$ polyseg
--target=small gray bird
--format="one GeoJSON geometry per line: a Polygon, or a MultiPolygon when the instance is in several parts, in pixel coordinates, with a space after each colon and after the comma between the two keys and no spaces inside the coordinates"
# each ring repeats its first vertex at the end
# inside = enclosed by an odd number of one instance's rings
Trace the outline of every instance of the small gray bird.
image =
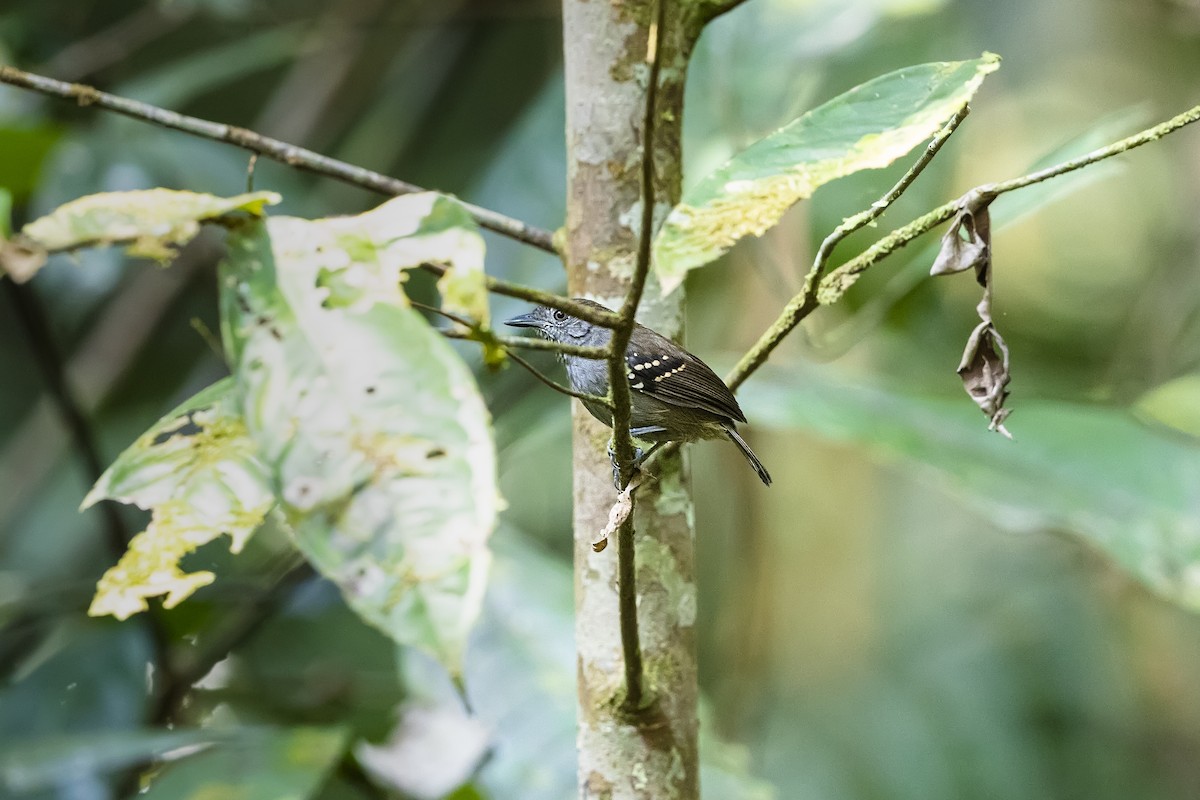
{"type": "MultiPolygon", "coordinates": [[[[635,323],[625,355],[631,391],[631,433],[634,437],[660,445],[669,441],[691,441],[726,437],[737,446],[765,485],[771,485],[771,477],[748,445],[736,431],[735,423],[747,421],[729,388],[704,362],[669,339],[642,325],[635,323]]],[[[539,305],[530,312],[505,321],[508,326],[532,328],[549,340],[585,346],[605,347],[613,335],[609,329],[573,317],[563,311],[539,305]]],[[[604,360],[562,355],[570,383],[576,391],[603,396],[608,393],[608,368],[604,360]]],[[[598,420],[611,427],[611,417],[607,408],[594,402],[583,401],[585,407],[598,420]]],[[[587,299],[575,298],[575,302],[601,309],[605,307],[587,299]]]]}

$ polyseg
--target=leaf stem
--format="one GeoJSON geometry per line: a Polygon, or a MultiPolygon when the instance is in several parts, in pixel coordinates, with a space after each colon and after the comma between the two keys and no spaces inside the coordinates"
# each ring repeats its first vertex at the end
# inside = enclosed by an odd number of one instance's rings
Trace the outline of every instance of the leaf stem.
{"type": "MultiPolygon", "coordinates": [[[[400,195],[425,191],[421,187],[242,128],[189,116],[149,104],[100,91],[89,85],[65,82],[20,70],[11,66],[0,66],[0,82],[57,97],[74,100],[81,106],[95,106],[140,120],[200,137],[231,144],[296,168],[388,195],[400,195]]],[[[552,233],[488,209],[467,203],[462,204],[480,226],[550,253],[557,253],[552,233]]]]}

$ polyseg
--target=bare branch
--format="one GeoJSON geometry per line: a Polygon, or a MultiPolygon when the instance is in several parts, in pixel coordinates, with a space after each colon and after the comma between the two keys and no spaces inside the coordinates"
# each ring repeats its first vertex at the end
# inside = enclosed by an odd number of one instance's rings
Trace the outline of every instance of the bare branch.
{"type": "MultiPolygon", "coordinates": [[[[509,282],[488,276],[485,285],[490,292],[523,300],[561,310],[579,319],[608,328],[614,328],[621,318],[617,313],[577,303],[573,300],[556,294],[509,282]]],[[[440,264],[426,263],[421,265],[423,269],[439,276],[445,275],[449,268],[440,264]]]]}
{"type": "Polygon", "coordinates": [[[558,392],[581,400],[593,402],[606,406],[611,411],[611,401],[606,397],[576,391],[557,382],[542,373],[529,362],[516,353],[509,351],[507,353],[509,358],[532,374],[539,381],[558,392]]]}
{"type": "MultiPolygon", "coordinates": [[[[138,101],[102,92],[88,85],[69,83],[23,71],[11,66],[0,66],[0,82],[54,96],[74,100],[82,106],[91,105],[196,136],[235,145],[302,170],[328,177],[388,195],[399,195],[425,191],[421,187],[357,166],[242,128],[189,116],[138,101]]],[[[551,253],[557,253],[552,233],[479,206],[462,204],[480,226],[551,253]]]]}
{"type": "MultiPolygon", "coordinates": [[[[476,341],[486,345],[490,342],[500,344],[510,359],[528,371],[539,381],[558,392],[585,401],[591,401],[606,405],[611,411],[611,404],[607,398],[582,392],[578,392],[555,381],[538,370],[529,362],[515,352],[510,348],[523,346],[528,341],[520,337],[512,337],[511,342],[507,344],[490,331],[484,331],[479,324],[466,318],[427,304],[410,300],[411,304],[415,307],[443,317],[468,329],[464,331],[449,329],[438,329],[440,333],[448,338],[476,341]]],[[[546,344],[558,345],[560,343],[547,341],[546,344]]],[[[594,349],[604,351],[600,348],[587,348],[594,349]]],[[[560,349],[557,347],[545,349],[560,349]]]]}

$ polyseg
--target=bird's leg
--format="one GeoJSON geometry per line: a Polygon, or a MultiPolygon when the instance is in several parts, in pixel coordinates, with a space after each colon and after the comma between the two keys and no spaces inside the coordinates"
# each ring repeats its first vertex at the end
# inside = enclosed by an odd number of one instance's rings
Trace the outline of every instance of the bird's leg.
{"type": "MultiPolygon", "coordinates": [[[[619,490],[622,488],[620,484],[620,468],[616,458],[615,446],[612,438],[610,438],[607,448],[607,452],[609,456],[613,472],[613,486],[619,490]]],[[[634,449],[634,466],[633,471],[636,472],[642,460],[643,450],[635,446],[634,449]]]]}
{"type": "Polygon", "coordinates": [[[640,449],[637,452],[637,456],[634,463],[634,472],[638,471],[645,462],[661,447],[667,443],[665,441],[661,441],[654,444],[648,451],[643,454],[640,449]]]}

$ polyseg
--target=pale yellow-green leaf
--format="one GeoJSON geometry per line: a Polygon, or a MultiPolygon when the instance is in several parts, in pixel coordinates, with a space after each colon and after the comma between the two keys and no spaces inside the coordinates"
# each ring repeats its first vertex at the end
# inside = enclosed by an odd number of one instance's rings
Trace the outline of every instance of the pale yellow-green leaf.
{"type": "Polygon", "coordinates": [[[28,280],[44,262],[47,253],[108,244],[126,244],[131,254],[166,262],[199,231],[200,223],[214,221],[235,214],[263,215],[264,206],[280,202],[280,196],[273,192],[254,192],[226,198],[208,194],[161,189],[93,194],[67,203],[47,215],[27,224],[13,241],[21,246],[21,251],[0,259],[0,266],[17,280],[28,280]]]}
{"type": "Polygon", "coordinates": [[[489,318],[484,266],[485,243],[470,215],[456,199],[436,193],[427,192],[397,197],[368,212],[354,217],[335,218],[322,221],[334,236],[339,251],[351,257],[341,263],[330,250],[330,263],[323,265],[326,279],[334,289],[334,302],[345,303],[353,296],[368,305],[383,297],[398,298],[403,271],[429,262],[449,268],[438,283],[444,310],[466,316],[486,325],[489,318]]]}
{"type": "Polygon", "coordinates": [[[312,221],[282,217],[238,230],[229,239],[230,256],[222,269],[222,328],[229,358],[241,387],[246,425],[279,491],[280,507],[306,557],[341,589],[351,608],[399,642],[425,650],[457,673],[468,634],[478,614],[490,560],[487,542],[499,510],[489,416],[470,371],[444,339],[410,306],[400,287],[403,271],[426,260],[461,257],[464,239],[458,205],[434,194],[396,198],[361,216],[312,221]]]}
{"type": "Polygon", "coordinates": [[[777,223],[787,209],[825,183],[862,170],[883,168],[933,135],[971,99],[986,75],[998,68],[999,56],[988,54],[972,61],[933,63],[906,68],[872,80],[812,110],[738,154],[690,189],[669,215],[654,241],[653,266],[665,293],[680,286],[688,271],[713,261],[745,236],[759,236],[777,223]]]}
{"type": "Polygon", "coordinates": [[[84,508],[105,498],[135,504],[152,512],[148,528],[135,536],[118,563],[103,575],[88,614],[95,616],[110,614],[121,619],[148,608],[146,598],[165,595],[164,607],[171,608],[214,579],[212,572],[186,573],[178,566],[181,558],[224,533],[231,537],[230,550],[238,553],[275,503],[266,476],[230,394],[234,389],[233,379],[225,379],[192,397],[155,424],[116,460],[84,499],[84,508]]]}

